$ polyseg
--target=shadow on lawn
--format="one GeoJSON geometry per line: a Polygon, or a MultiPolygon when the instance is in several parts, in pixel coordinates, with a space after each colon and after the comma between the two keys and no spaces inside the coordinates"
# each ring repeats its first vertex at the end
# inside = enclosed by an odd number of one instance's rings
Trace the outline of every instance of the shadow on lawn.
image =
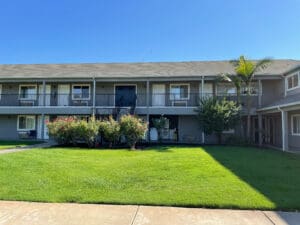
{"type": "Polygon", "coordinates": [[[241,147],[206,146],[208,147],[203,147],[204,150],[222,165],[228,169],[253,188],[258,191],[275,204],[277,210],[300,210],[300,155],[293,155],[289,153],[278,152],[275,150],[241,147]]]}

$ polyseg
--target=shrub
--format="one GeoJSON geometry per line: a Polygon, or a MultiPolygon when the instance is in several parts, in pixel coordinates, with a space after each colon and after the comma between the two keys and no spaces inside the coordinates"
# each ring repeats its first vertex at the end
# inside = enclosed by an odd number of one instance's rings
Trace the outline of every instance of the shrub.
{"type": "Polygon", "coordinates": [[[125,115],[121,117],[120,122],[121,134],[125,136],[127,142],[131,149],[134,150],[136,145],[137,141],[143,138],[147,130],[147,123],[146,123],[141,119],[137,117],[130,115],[125,115]]]}
{"type": "Polygon", "coordinates": [[[99,124],[99,132],[104,138],[108,143],[109,141],[109,147],[111,148],[115,142],[116,143],[119,140],[120,136],[120,124],[111,117],[113,116],[110,116],[109,119],[101,121],[99,124]]]}
{"type": "Polygon", "coordinates": [[[70,145],[75,145],[79,142],[85,142],[90,147],[94,146],[96,138],[98,135],[99,126],[99,122],[92,117],[89,122],[83,120],[79,120],[75,117],[69,117],[67,118],[59,118],[47,124],[50,136],[56,140],[59,144],[70,145]]]}
{"type": "Polygon", "coordinates": [[[66,118],[58,118],[51,122],[48,122],[47,125],[50,138],[51,137],[55,140],[60,144],[70,144],[74,143],[74,140],[72,132],[71,132],[73,124],[75,120],[75,118],[73,117],[70,117],[66,118]]]}

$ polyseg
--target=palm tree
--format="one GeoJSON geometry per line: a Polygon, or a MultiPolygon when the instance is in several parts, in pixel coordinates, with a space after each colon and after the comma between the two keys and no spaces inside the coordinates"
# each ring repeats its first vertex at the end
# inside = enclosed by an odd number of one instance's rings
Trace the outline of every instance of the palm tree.
{"type": "Polygon", "coordinates": [[[236,75],[235,76],[242,80],[242,82],[244,85],[246,89],[246,93],[247,99],[246,103],[247,107],[247,137],[250,138],[251,126],[251,116],[250,112],[251,108],[251,88],[253,79],[256,73],[266,68],[271,61],[271,59],[266,58],[255,62],[248,60],[242,55],[243,56],[240,56],[238,60],[232,60],[231,62],[232,64],[235,68],[236,75]]]}
{"type": "Polygon", "coordinates": [[[220,78],[219,76],[216,81],[218,82],[220,81],[224,81],[232,83],[235,87],[236,88],[237,96],[237,104],[240,105],[241,100],[240,102],[241,90],[242,84],[243,82],[240,76],[238,76],[235,74],[220,74],[220,78]]]}

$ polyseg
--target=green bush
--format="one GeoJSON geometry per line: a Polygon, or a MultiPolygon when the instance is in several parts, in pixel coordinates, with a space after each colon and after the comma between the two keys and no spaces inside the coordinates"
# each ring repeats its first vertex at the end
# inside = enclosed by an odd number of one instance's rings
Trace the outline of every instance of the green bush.
{"type": "Polygon", "coordinates": [[[128,144],[132,150],[135,149],[136,142],[144,137],[148,127],[146,123],[141,119],[135,116],[129,115],[125,115],[121,117],[120,122],[121,134],[125,137],[128,144]]]}
{"type": "Polygon", "coordinates": [[[94,146],[96,138],[97,138],[99,130],[99,122],[92,117],[88,122],[84,120],[80,120],[75,117],[69,117],[67,118],[59,118],[47,124],[49,133],[50,136],[60,144],[69,145],[75,145],[79,142],[85,142],[90,147],[94,146]]]}
{"type": "Polygon", "coordinates": [[[109,146],[110,148],[119,140],[120,136],[120,124],[111,117],[113,116],[111,116],[106,120],[102,120],[104,121],[99,122],[99,133],[104,137],[105,141],[109,142],[109,146]]]}

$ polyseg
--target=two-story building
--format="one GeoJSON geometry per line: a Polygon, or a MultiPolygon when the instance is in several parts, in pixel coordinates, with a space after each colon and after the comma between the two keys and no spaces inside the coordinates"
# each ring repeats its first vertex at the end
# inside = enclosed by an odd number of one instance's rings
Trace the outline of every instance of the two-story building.
{"type": "MultiPolygon", "coordinates": [[[[211,96],[236,100],[236,89],[232,84],[223,82],[216,82],[216,78],[222,73],[234,73],[232,65],[227,61],[204,61],[202,62],[172,62],[150,63],[118,63],[76,64],[46,64],[24,65],[0,65],[0,139],[16,139],[25,138],[48,139],[46,121],[62,116],[69,116],[74,115],[84,118],[94,115],[99,118],[111,115],[118,116],[125,113],[134,113],[149,122],[149,141],[157,141],[157,136],[152,124],[152,119],[164,115],[169,121],[163,132],[163,140],[170,142],[211,144],[216,142],[214,135],[208,136],[203,133],[197,120],[195,111],[201,98],[211,96]]],[[[286,150],[300,150],[300,86],[299,81],[300,61],[292,60],[274,60],[266,69],[255,75],[253,83],[251,100],[252,104],[252,138],[257,144],[274,146],[286,150]]],[[[225,135],[233,135],[236,131],[227,131],[225,135]]],[[[245,90],[242,90],[242,104],[245,98],[245,90]]]]}

